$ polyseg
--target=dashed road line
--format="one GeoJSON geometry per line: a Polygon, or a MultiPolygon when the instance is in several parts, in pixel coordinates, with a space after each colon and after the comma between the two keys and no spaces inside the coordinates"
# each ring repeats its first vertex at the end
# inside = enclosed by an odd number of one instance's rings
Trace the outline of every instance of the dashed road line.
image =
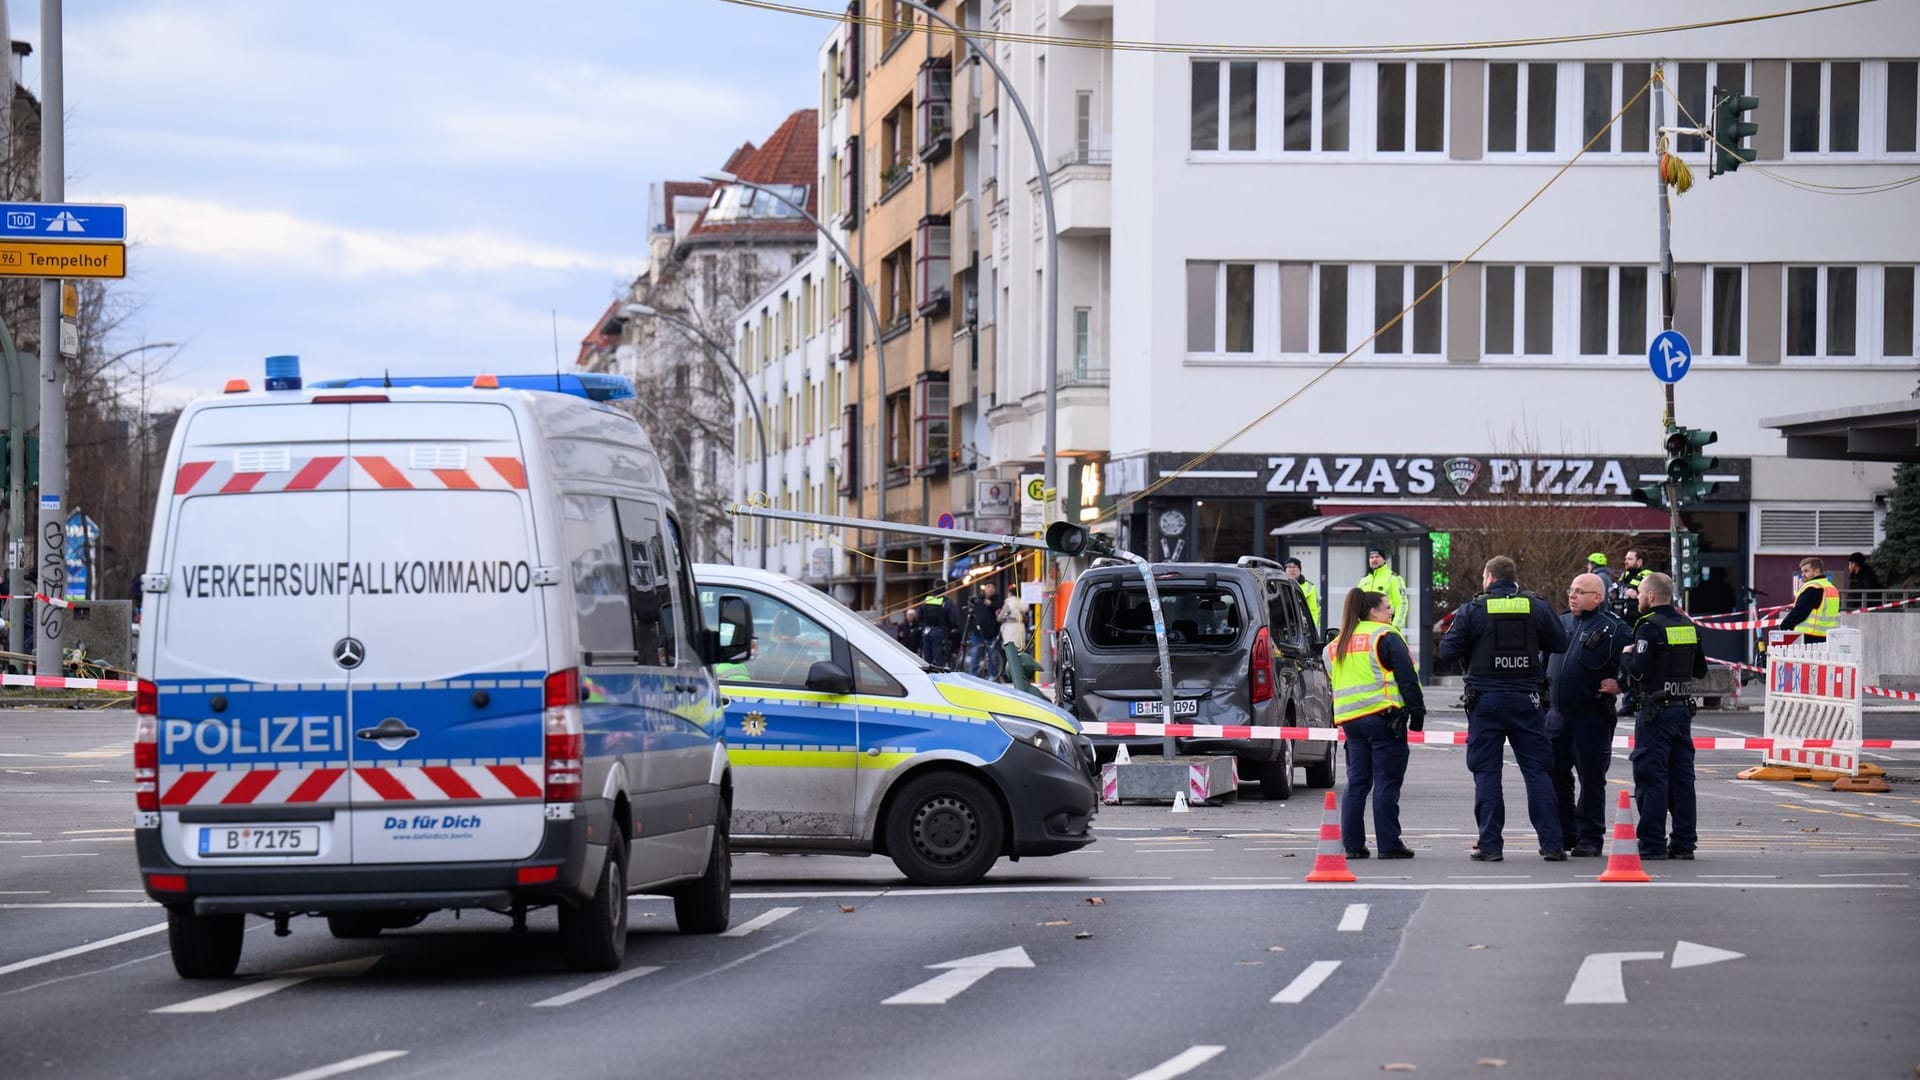
{"type": "Polygon", "coordinates": [[[563,1007],[614,988],[625,983],[662,970],[660,966],[645,966],[622,971],[594,981],[573,990],[535,1002],[531,1007],[563,1007]]]}
{"type": "Polygon", "coordinates": [[[41,956],[14,962],[0,967],[0,976],[65,959],[70,957],[113,946],[166,930],[168,925],[164,922],[87,944],[73,947],[41,956]]]}
{"type": "Polygon", "coordinates": [[[201,1014],[222,1011],[272,994],[322,976],[357,976],[372,968],[382,957],[378,955],[296,969],[284,974],[262,978],[241,986],[151,1010],[155,1014],[201,1014]]]}
{"type": "Polygon", "coordinates": [[[1270,1003],[1283,1004],[1300,1004],[1331,976],[1341,965],[1341,961],[1314,961],[1284,988],[1270,999],[1270,1003]]]}
{"type": "Polygon", "coordinates": [[[800,910],[798,907],[776,907],[738,926],[733,927],[721,933],[719,937],[743,937],[762,929],[800,910]]]}
{"type": "Polygon", "coordinates": [[[400,1051],[389,1050],[375,1052],[282,1077],[280,1080],[322,1080],[379,1064],[407,1055],[409,1051],[400,1051]]]}
{"type": "Polygon", "coordinates": [[[1206,1063],[1224,1051],[1225,1047],[1221,1045],[1196,1045],[1146,1071],[1137,1074],[1129,1080],[1169,1080],[1181,1076],[1206,1063]]]}
{"type": "Polygon", "coordinates": [[[1364,930],[1370,910],[1370,904],[1350,904],[1346,908],[1337,927],[1337,932],[1356,932],[1364,930]]]}

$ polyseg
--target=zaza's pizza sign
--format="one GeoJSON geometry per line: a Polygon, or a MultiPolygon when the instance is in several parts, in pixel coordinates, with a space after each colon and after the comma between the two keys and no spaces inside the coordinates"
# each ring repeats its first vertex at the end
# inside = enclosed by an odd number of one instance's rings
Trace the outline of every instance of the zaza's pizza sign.
{"type": "Polygon", "coordinates": [[[1451,457],[1315,456],[1273,456],[1266,459],[1268,471],[1265,491],[1278,494],[1425,495],[1439,493],[1464,497],[1472,493],[1626,497],[1640,482],[1628,459],[1489,457],[1455,456],[1451,457]]]}

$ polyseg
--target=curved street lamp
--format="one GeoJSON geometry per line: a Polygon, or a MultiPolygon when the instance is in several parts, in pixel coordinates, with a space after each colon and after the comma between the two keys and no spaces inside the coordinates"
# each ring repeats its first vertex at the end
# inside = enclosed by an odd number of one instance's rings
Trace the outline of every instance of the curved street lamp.
{"type": "MultiPolygon", "coordinates": [[[[759,489],[770,498],[768,471],[769,444],[767,429],[760,403],[743,373],[728,350],[697,324],[674,313],[641,303],[634,302],[623,305],[621,313],[639,317],[656,319],[674,326],[696,338],[709,352],[719,357],[739,383],[746,396],[756,421],[760,453],[759,489]]],[[[760,536],[760,568],[768,568],[768,543],[766,523],[757,523],[760,536]]]]}
{"type": "MultiPolygon", "coordinates": [[[[887,388],[884,349],[877,307],[851,256],[840,242],[816,217],[777,188],[742,179],[724,170],[702,174],[701,179],[718,184],[731,184],[753,189],[775,199],[809,222],[841,257],[868,313],[875,341],[880,410],[879,422],[883,429],[887,426],[886,410],[887,388]]],[[[875,610],[885,612],[885,541],[877,534],[874,564],[875,610]]],[[[886,497],[887,477],[882,467],[876,487],[876,519],[886,520],[886,497]]],[[[853,432],[850,437],[858,439],[859,433],[853,432]]]]}

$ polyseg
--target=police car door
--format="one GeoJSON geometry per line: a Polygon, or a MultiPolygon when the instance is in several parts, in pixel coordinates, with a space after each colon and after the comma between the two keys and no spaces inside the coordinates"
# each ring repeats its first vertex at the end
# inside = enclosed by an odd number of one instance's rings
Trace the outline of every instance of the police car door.
{"type": "Polygon", "coordinates": [[[345,642],[337,659],[350,681],[354,858],[357,863],[494,860],[527,857],[543,838],[543,683],[548,664],[542,609],[532,571],[539,565],[520,430],[505,404],[432,401],[383,401],[350,405],[353,452],[347,519],[351,553],[345,642]]]}
{"type": "Polygon", "coordinates": [[[339,571],[349,560],[347,520],[348,409],[293,403],[204,408],[191,414],[179,444],[160,562],[165,578],[149,581],[145,630],[158,701],[158,774],[163,842],[171,859],[183,864],[286,863],[344,864],[352,860],[351,835],[345,824],[350,759],[346,671],[334,661],[349,636],[348,598],[339,571]]]}
{"type": "Polygon", "coordinates": [[[746,663],[719,667],[721,693],[727,699],[725,736],[734,775],[733,833],[738,836],[853,837],[858,759],[858,709],[854,697],[810,688],[807,680],[814,664],[826,660],[851,673],[851,653],[846,641],[801,608],[772,593],[732,585],[708,585],[701,587],[701,605],[709,621],[716,621],[719,598],[735,594],[746,600],[754,616],[754,651],[746,663]]]}

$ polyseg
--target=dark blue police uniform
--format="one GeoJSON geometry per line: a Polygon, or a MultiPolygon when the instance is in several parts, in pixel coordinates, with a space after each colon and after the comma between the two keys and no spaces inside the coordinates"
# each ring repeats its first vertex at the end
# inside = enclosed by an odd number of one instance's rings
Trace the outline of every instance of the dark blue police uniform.
{"type": "Polygon", "coordinates": [[[1698,841],[1693,741],[1690,727],[1695,705],[1687,693],[1689,680],[1704,678],[1707,666],[1695,623],[1669,603],[1652,608],[1636,623],[1633,647],[1622,666],[1633,682],[1634,695],[1639,704],[1631,755],[1638,815],[1637,840],[1641,859],[1692,858],[1698,841]],[[1671,835],[1666,824],[1671,815],[1671,835]]]}
{"type": "Polygon", "coordinates": [[[1475,782],[1475,818],[1480,832],[1476,860],[1500,860],[1503,851],[1504,801],[1502,789],[1503,745],[1511,742],[1527,791],[1528,813],[1543,855],[1555,862],[1566,858],[1549,769],[1553,755],[1545,732],[1541,696],[1546,670],[1543,655],[1566,651],[1567,635],[1550,607],[1539,597],[1520,592],[1513,581],[1494,581],[1488,592],[1460,609],[1437,651],[1440,661],[1467,658],[1468,739],[1466,757],[1475,782]]]}
{"type": "Polygon", "coordinates": [[[1549,681],[1547,727],[1552,744],[1552,777],[1563,838],[1577,856],[1601,855],[1606,834],[1606,779],[1617,722],[1616,697],[1601,690],[1601,683],[1619,671],[1621,651],[1631,643],[1631,629],[1603,607],[1587,613],[1564,612],[1558,617],[1570,641],[1567,653],[1553,655],[1548,662],[1549,681]]]}

